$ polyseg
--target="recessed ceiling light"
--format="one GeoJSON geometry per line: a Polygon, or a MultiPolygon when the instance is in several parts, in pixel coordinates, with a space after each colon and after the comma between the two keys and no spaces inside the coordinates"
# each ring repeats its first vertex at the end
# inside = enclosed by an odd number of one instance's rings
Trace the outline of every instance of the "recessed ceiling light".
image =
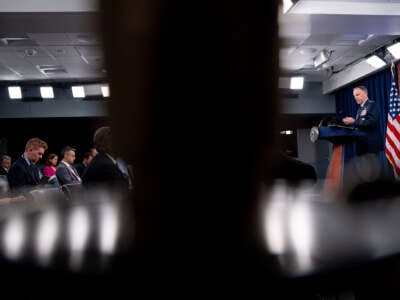
{"type": "Polygon", "coordinates": [[[52,99],[54,98],[54,94],[53,89],[51,86],[42,86],[44,87],[40,87],[41,98],[42,97],[44,99],[52,99]]]}
{"type": "Polygon", "coordinates": [[[293,130],[284,130],[279,133],[282,135],[292,135],[293,134],[293,130]]]}
{"type": "Polygon", "coordinates": [[[82,86],[72,86],[72,93],[74,98],[85,98],[85,94],[84,87],[82,86]]]}
{"type": "Polygon", "coordinates": [[[57,54],[65,54],[68,52],[64,49],[62,48],[58,48],[54,50],[57,54]]]}
{"type": "Polygon", "coordinates": [[[110,86],[101,86],[101,89],[103,97],[108,97],[110,96],[109,87],[110,86]]]}
{"type": "Polygon", "coordinates": [[[392,45],[387,47],[387,50],[392,54],[395,59],[399,59],[400,57],[400,43],[398,42],[392,45]]]}
{"type": "Polygon", "coordinates": [[[9,98],[12,99],[20,99],[22,98],[22,94],[21,89],[19,86],[10,86],[9,88],[8,86],[9,98]]]}
{"type": "Polygon", "coordinates": [[[32,48],[33,49],[25,49],[24,54],[25,52],[25,55],[29,57],[35,56],[39,53],[38,52],[36,49],[32,48]]]}
{"type": "Polygon", "coordinates": [[[291,77],[290,82],[290,89],[294,89],[297,90],[303,89],[304,81],[304,77],[291,77]]]}

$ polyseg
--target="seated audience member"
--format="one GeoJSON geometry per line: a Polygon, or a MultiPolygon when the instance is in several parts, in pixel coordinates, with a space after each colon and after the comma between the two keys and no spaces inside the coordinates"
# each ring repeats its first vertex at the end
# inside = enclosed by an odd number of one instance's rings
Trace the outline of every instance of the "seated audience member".
{"type": "Polygon", "coordinates": [[[58,161],[58,157],[56,154],[52,153],[50,153],[46,161],[46,165],[43,169],[43,175],[49,177],[55,176],[56,172],[56,169],[58,161]]]}
{"type": "Polygon", "coordinates": [[[93,158],[93,156],[91,152],[85,152],[83,158],[82,162],[76,165],[75,167],[80,177],[83,173],[86,168],[93,158]]]}
{"type": "Polygon", "coordinates": [[[315,168],[310,164],[301,161],[287,155],[281,152],[279,152],[276,157],[276,164],[273,175],[275,179],[281,179],[285,180],[286,184],[296,186],[304,182],[309,182],[313,183],[313,184],[317,182],[317,174],[315,168]]]}
{"type": "Polygon", "coordinates": [[[47,183],[47,178],[43,177],[39,169],[36,164],[41,159],[45,152],[48,148],[47,143],[42,140],[38,138],[33,138],[28,140],[25,147],[25,151],[12,165],[7,175],[10,188],[13,190],[25,187],[34,187],[38,185],[43,183],[47,183]]]}
{"type": "Polygon", "coordinates": [[[89,151],[93,158],[94,157],[98,154],[98,153],[97,149],[95,147],[91,147],[89,151]]]}
{"type": "Polygon", "coordinates": [[[92,160],[83,174],[82,179],[84,186],[102,185],[125,188],[129,188],[129,175],[123,170],[127,167],[122,168],[119,166],[124,164],[120,159],[115,157],[113,151],[112,146],[111,131],[110,127],[101,127],[95,131],[93,141],[98,153],[92,160]]]}
{"type": "Polygon", "coordinates": [[[0,175],[7,175],[9,170],[11,166],[11,157],[7,155],[3,155],[1,159],[0,175]]]}
{"type": "Polygon", "coordinates": [[[62,159],[56,169],[56,175],[60,185],[69,184],[79,184],[81,183],[81,179],[77,171],[73,166],[73,164],[75,160],[75,149],[71,147],[67,146],[62,149],[61,154],[62,159]]]}
{"type": "Polygon", "coordinates": [[[58,157],[56,154],[52,153],[47,157],[45,168],[44,166],[43,171],[43,175],[49,178],[47,186],[50,187],[59,186],[59,184],[58,180],[56,176],[56,169],[58,161],[58,157]]]}

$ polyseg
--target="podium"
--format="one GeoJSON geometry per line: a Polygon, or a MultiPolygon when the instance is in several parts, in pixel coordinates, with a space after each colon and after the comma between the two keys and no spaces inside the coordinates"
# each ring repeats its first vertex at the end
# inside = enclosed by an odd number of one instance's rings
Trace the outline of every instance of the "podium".
{"type": "Polygon", "coordinates": [[[324,190],[328,192],[332,192],[339,191],[342,186],[344,166],[344,156],[343,145],[349,143],[365,138],[367,134],[353,127],[334,124],[330,124],[327,126],[312,127],[310,133],[310,139],[314,144],[319,140],[327,140],[334,144],[333,151],[329,165],[325,183],[324,190]]]}

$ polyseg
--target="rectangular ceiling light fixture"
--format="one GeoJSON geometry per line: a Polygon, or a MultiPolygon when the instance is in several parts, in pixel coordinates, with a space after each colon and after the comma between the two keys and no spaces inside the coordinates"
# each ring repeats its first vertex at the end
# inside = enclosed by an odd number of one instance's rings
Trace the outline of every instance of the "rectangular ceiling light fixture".
{"type": "Polygon", "coordinates": [[[293,134],[293,130],[284,130],[279,133],[282,135],[292,135],[293,134]]]}
{"type": "Polygon", "coordinates": [[[291,77],[290,82],[290,89],[296,90],[300,90],[303,89],[304,81],[304,77],[291,77]]]}
{"type": "Polygon", "coordinates": [[[108,85],[104,85],[106,86],[101,86],[101,91],[104,98],[105,96],[105,98],[110,96],[109,87],[108,85]]]}
{"type": "Polygon", "coordinates": [[[378,69],[386,65],[386,62],[380,58],[376,55],[372,55],[366,59],[366,62],[373,67],[377,69],[378,69]]]}
{"type": "Polygon", "coordinates": [[[82,86],[72,86],[72,93],[74,98],[85,98],[85,94],[84,87],[82,86]]]}
{"type": "Polygon", "coordinates": [[[399,59],[400,57],[400,42],[398,42],[392,45],[387,47],[387,49],[395,59],[399,59]]]}
{"type": "Polygon", "coordinates": [[[282,8],[283,14],[287,13],[293,6],[297,1],[298,3],[298,0],[282,0],[282,8]]]}
{"type": "Polygon", "coordinates": [[[53,89],[51,86],[42,86],[44,87],[40,87],[41,98],[42,97],[44,99],[52,99],[54,98],[54,94],[53,89]]]}
{"type": "Polygon", "coordinates": [[[22,99],[22,95],[21,88],[18,86],[10,86],[9,88],[8,86],[9,98],[12,99],[22,99]]]}

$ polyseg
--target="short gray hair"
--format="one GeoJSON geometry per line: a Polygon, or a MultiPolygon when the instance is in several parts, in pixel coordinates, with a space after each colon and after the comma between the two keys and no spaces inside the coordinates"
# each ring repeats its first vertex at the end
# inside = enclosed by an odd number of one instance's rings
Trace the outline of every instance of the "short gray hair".
{"type": "Polygon", "coordinates": [[[3,162],[5,160],[10,160],[11,162],[11,157],[7,155],[3,155],[1,158],[1,162],[3,162]]]}
{"type": "Polygon", "coordinates": [[[357,86],[353,88],[353,90],[358,89],[359,89],[366,93],[367,94],[368,94],[368,90],[365,86],[361,85],[359,86],[357,86]]]}

